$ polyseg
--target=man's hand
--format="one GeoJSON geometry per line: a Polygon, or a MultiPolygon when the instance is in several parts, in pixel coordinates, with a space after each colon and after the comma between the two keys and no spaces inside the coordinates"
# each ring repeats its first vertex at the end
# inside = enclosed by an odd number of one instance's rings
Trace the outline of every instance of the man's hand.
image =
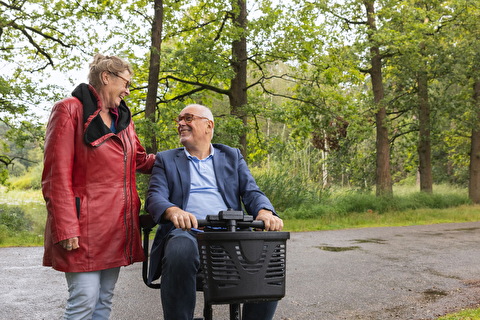
{"type": "Polygon", "coordinates": [[[74,237],[72,238],[63,240],[59,242],[59,245],[63,247],[65,250],[69,251],[74,250],[79,248],[79,239],[78,237],[74,237]]]}
{"type": "Polygon", "coordinates": [[[176,228],[180,228],[184,230],[189,230],[192,228],[198,228],[198,223],[196,217],[192,214],[181,209],[173,206],[166,209],[164,214],[164,218],[172,222],[176,228]]]}
{"type": "Polygon", "coordinates": [[[258,213],[256,220],[260,220],[264,222],[266,232],[267,231],[278,231],[282,230],[283,226],[283,220],[276,216],[270,211],[269,210],[261,209],[258,213]]]}

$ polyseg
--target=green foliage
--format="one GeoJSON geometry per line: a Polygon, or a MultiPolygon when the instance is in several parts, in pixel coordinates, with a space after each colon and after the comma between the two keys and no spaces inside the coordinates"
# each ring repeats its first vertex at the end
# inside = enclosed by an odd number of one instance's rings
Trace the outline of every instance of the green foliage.
{"type": "MultiPolygon", "coordinates": [[[[34,184],[21,178],[39,160],[24,150],[42,147],[44,126],[37,114],[71,91],[73,79],[56,87],[50,84],[59,70],[69,76],[89,62],[94,52],[120,55],[135,65],[134,89],[128,99],[142,144],[148,144],[152,133],[156,133],[159,151],[179,146],[175,126],[171,120],[188,103],[201,103],[211,107],[216,117],[215,141],[239,148],[239,137],[247,133],[247,161],[254,166],[266,166],[275,160],[286,164],[276,169],[289,175],[272,177],[272,181],[292,179],[324,186],[347,186],[357,190],[370,191],[375,184],[375,109],[372,103],[372,89],[367,76],[370,65],[369,45],[377,44],[383,56],[383,72],[391,151],[391,170],[394,183],[415,177],[418,165],[417,74],[427,72],[431,108],[432,160],[434,181],[467,186],[470,137],[472,128],[478,127],[472,96],[472,84],[478,72],[478,46],[479,11],[475,1],[375,1],[377,30],[365,33],[365,1],[354,0],[341,2],[331,0],[278,2],[267,0],[248,2],[248,29],[239,28],[231,19],[238,11],[237,4],[230,1],[165,0],[159,84],[155,124],[144,118],[149,59],[152,1],[62,1],[45,2],[31,1],[22,2],[8,1],[0,5],[3,24],[0,40],[0,59],[10,66],[0,78],[1,155],[15,160],[6,167],[13,181],[23,188],[34,184]],[[232,65],[232,42],[246,36],[248,46],[247,105],[241,107],[248,117],[247,125],[230,115],[231,81],[235,71],[232,65]],[[340,118],[349,123],[345,135],[338,135],[335,121],[340,118]],[[335,149],[321,138],[335,138],[335,149]],[[105,24],[109,33],[103,32],[105,24]]],[[[0,182],[6,181],[6,170],[2,168],[0,182]]]]}
{"type": "Polygon", "coordinates": [[[0,143],[11,146],[15,144],[18,148],[12,148],[8,151],[2,150],[0,156],[7,161],[6,166],[11,171],[21,158],[23,162],[32,161],[19,152],[22,148],[27,150],[32,147],[41,147],[43,142],[44,124],[48,113],[46,109],[72,89],[65,89],[74,82],[70,79],[60,83],[57,71],[72,72],[81,68],[86,56],[90,59],[95,51],[102,51],[107,41],[115,33],[104,33],[102,25],[113,25],[111,12],[117,12],[125,1],[98,1],[94,2],[81,0],[73,2],[57,0],[47,2],[33,0],[31,1],[5,1],[0,3],[0,61],[2,61],[2,74],[0,78],[0,123],[7,129],[1,128],[0,143]],[[111,21],[103,20],[107,15],[111,21]]]}
{"type": "Polygon", "coordinates": [[[336,230],[340,229],[402,226],[421,225],[441,223],[450,223],[473,222],[480,220],[480,209],[476,206],[461,206],[459,207],[453,207],[442,209],[422,209],[388,212],[383,214],[379,214],[374,212],[356,213],[347,214],[343,216],[333,215],[325,215],[314,218],[306,219],[291,219],[285,220],[285,228],[290,231],[336,230]]]}
{"type": "Polygon", "coordinates": [[[26,216],[24,211],[20,207],[2,204],[0,204],[0,225],[6,228],[4,231],[11,233],[15,232],[24,231],[30,231],[32,226],[32,221],[26,216]]]}
{"type": "Polygon", "coordinates": [[[321,193],[318,187],[307,181],[300,175],[291,175],[280,167],[271,167],[267,169],[252,168],[252,173],[255,177],[256,181],[260,188],[267,196],[271,201],[277,211],[283,211],[292,207],[296,208],[304,204],[311,204],[321,202],[321,193]]]}
{"type": "MultiPolygon", "coordinates": [[[[136,176],[136,181],[137,191],[141,200],[142,202],[143,203],[145,202],[141,199],[146,199],[148,189],[149,185],[149,181],[150,175],[143,174],[137,173],[136,176]]],[[[142,208],[143,210],[143,205],[142,208]]]]}
{"type": "Polygon", "coordinates": [[[1,76],[0,78],[0,164],[9,170],[13,170],[15,165],[28,166],[30,161],[35,161],[28,156],[30,149],[40,146],[43,140],[43,125],[38,114],[39,110],[32,112],[30,108],[41,100],[40,96],[44,93],[42,89],[37,87],[20,75],[16,77],[9,78],[1,76]]]}
{"type": "Polygon", "coordinates": [[[9,174],[8,170],[6,168],[2,168],[1,170],[0,168],[0,185],[5,185],[7,181],[9,174]]]}
{"type": "MultiPolygon", "coordinates": [[[[395,204],[389,205],[390,199],[386,198],[380,199],[368,193],[358,193],[348,189],[344,190],[333,190],[325,191],[320,194],[309,194],[306,187],[307,193],[303,194],[301,189],[296,194],[289,185],[292,179],[285,179],[285,185],[276,187],[273,195],[267,194],[272,200],[277,209],[287,205],[292,206],[278,212],[284,220],[287,231],[305,231],[356,227],[423,224],[428,223],[478,221],[479,209],[474,206],[458,206],[468,202],[465,189],[458,189],[448,185],[435,186],[434,190],[439,190],[433,195],[412,193],[412,187],[408,187],[395,191],[400,195],[393,200],[395,204]],[[453,209],[407,209],[411,208],[426,208],[427,205],[433,207],[455,208],[453,209]],[[374,209],[383,210],[395,207],[395,211],[381,212],[373,211],[374,209]],[[283,204],[279,197],[290,197],[283,204]],[[285,193],[277,192],[279,188],[288,189],[285,193]]],[[[3,187],[0,191],[0,211],[2,215],[5,209],[15,213],[6,216],[7,223],[0,223],[0,246],[20,245],[25,246],[42,244],[46,215],[45,205],[40,190],[32,191],[5,191],[3,187]],[[12,231],[11,226],[20,230],[12,231]]],[[[261,187],[280,183],[281,178],[273,177],[273,182],[268,181],[271,175],[252,169],[261,187]]],[[[138,180],[140,185],[148,182],[148,175],[139,175],[138,180]]],[[[140,197],[144,199],[145,189],[139,192],[140,197]]]]}
{"type": "Polygon", "coordinates": [[[239,139],[240,135],[244,132],[245,129],[241,120],[233,116],[227,115],[222,117],[216,117],[214,132],[214,137],[212,142],[225,144],[233,147],[240,148],[239,139]]]}
{"type": "Polygon", "coordinates": [[[17,191],[19,190],[8,191],[5,187],[0,187],[0,215],[2,215],[0,223],[0,246],[15,246],[19,245],[23,246],[40,245],[43,243],[43,238],[46,216],[46,210],[44,201],[40,190],[17,191]]]}
{"type": "Polygon", "coordinates": [[[450,193],[428,193],[418,192],[410,193],[406,195],[377,197],[374,193],[356,192],[351,191],[346,193],[334,193],[329,197],[324,197],[321,202],[304,204],[298,208],[291,206],[286,209],[281,215],[286,219],[306,219],[319,218],[323,216],[331,216],[339,217],[353,214],[376,213],[381,215],[387,212],[403,212],[409,210],[415,210],[427,208],[432,209],[441,209],[471,204],[466,194],[450,193]]]}
{"type": "Polygon", "coordinates": [[[28,190],[30,189],[37,190],[41,188],[41,179],[43,166],[41,163],[36,166],[29,168],[23,175],[16,177],[11,177],[9,181],[9,189],[20,190],[28,190]]]}

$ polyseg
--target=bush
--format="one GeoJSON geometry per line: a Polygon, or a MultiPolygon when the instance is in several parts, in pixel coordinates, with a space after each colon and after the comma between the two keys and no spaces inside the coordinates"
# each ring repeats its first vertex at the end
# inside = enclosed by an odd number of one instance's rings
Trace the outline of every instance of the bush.
{"type": "Polygon", "coordinates": [[[466,194],[452,193],[432,194],[421,192],[415,192],[408,194],[397,196],[390,196],[378,197],[371,193],[353,192],[346,192],[348,193],[339,194],[323,199],[322,202],[314,203],[305,203],[298,206],[287,207],[281,214],[282,218],[287,219],[305,219],[318,218],[326,215],[343,216],[354,213],[358,213],[375,212],[381,214],[388,212],[412,210],[424,208],[439,209],[471,204],[471,202],[466,194]]]}
{"type": "Polygon", "coordinates": [[[292,207],[288,208],[280,214],[280,217],[285,220],[292,219],[313,219],[328,215],[334,213],[334,208],[328,205],[322,204],[305,204],[296,207],[292,207]]]}
{"type": "Polygon", "coordinates": [[[2,226],[2,233],[6,231],[13,232],[26,231],[30,231],[32,227],[32,221],[26,216],[24,211],[20,207],[16,206],[12,206],[3,204],[0,204],[0,226],[2,226]]]}
{"type": "Polygon", "coordinates": [[[319,182],[313,181],[311,176],[297,170],[291,162],[289,167],[279,162],[273,161],[261,168],[255,167],[251,169],[258,185],[270,200],[283,219],[309,219],[330,216],[340,217],[355,213],[366,213],[373,212],[379,214],[395,211],[402,211],[427,208],[440,209],[459,206],[471,203],[464,189],[455,188],[450,185],[435,185],[434,193],[419,192],[413,180],[396,187],[393,196],[376,196],[374,192],[351,189],[338,189],[334,186],[324,190],[319,182]]]}
{"type": "Polygon", "coordinates": [[[445,208],[458,206],[467,204],[471,204],[471,202],[466,194],[464,195],[452,193],[441,193],[443,194],[433,193],[432,194],[421,192],[417,192],[406,196],[400,197],[395,210],[402,210],[424,208],[440,209],[445,208]]]}
{"type": "Polygon", "coordinates": [[[265,170],[254,168],[252,172],[260,189],[265,193],[272,203],[277,211],[283,211],[289,208],[299,207],[308,204],[312,205],[320,202],[321,197],[321,193],[316,186],[311,183],[304,181],[299,175],[292,175],[286,170],[265,170]]]}
{"type": "Polygon", "coordinates": [[[379,202],[380,199],[376,199],[375,195],[370,193],[358,192],[350,192],[344,195],[340,195],[330,200],[337,214],[343,215],[354,212],[365,212],[369,210],[378,211],[385,205],[379,202]]]}
{"type": "Polygon", "coordinates": [[[20,190],[33,190],[41,188],[41,179],[43,167],[42,165],[38,165],[31,168],[23,175],[18,177],[10,177],[9,182],[9,189],[20,190]]]}
{"type": "Polygon", "coordinates": [[[3,244],[8,238],[9,232],[6,226],[0,224],[0,244],[3,244]]]}

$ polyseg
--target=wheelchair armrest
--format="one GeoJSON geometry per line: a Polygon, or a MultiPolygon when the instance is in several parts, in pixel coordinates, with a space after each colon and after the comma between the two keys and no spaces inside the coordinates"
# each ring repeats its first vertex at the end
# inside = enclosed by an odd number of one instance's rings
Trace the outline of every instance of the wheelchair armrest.
{"type": "Polygon", "coordinates": [[[139,216],[140,220],[140,226],[142,229],[143,230],[149,230],[153,229],[156,225],[156,224],[150,214],[144,214],[139,216]]]}

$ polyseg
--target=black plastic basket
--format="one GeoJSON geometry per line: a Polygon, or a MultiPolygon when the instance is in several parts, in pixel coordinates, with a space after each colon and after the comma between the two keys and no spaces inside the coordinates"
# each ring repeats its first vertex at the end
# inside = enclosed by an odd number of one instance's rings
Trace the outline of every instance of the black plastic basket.
{"type": "Polygon", "coordinates": [[[205,232],[197,235],[201,261],[201,265],[204,275],[204,301],[214,304],[221,304],[246,302],[279,300],[285,296],[286,254],[286,240],[290,238],[289,232],[262,232],[241,231],[237,232],[205,232]]]}

